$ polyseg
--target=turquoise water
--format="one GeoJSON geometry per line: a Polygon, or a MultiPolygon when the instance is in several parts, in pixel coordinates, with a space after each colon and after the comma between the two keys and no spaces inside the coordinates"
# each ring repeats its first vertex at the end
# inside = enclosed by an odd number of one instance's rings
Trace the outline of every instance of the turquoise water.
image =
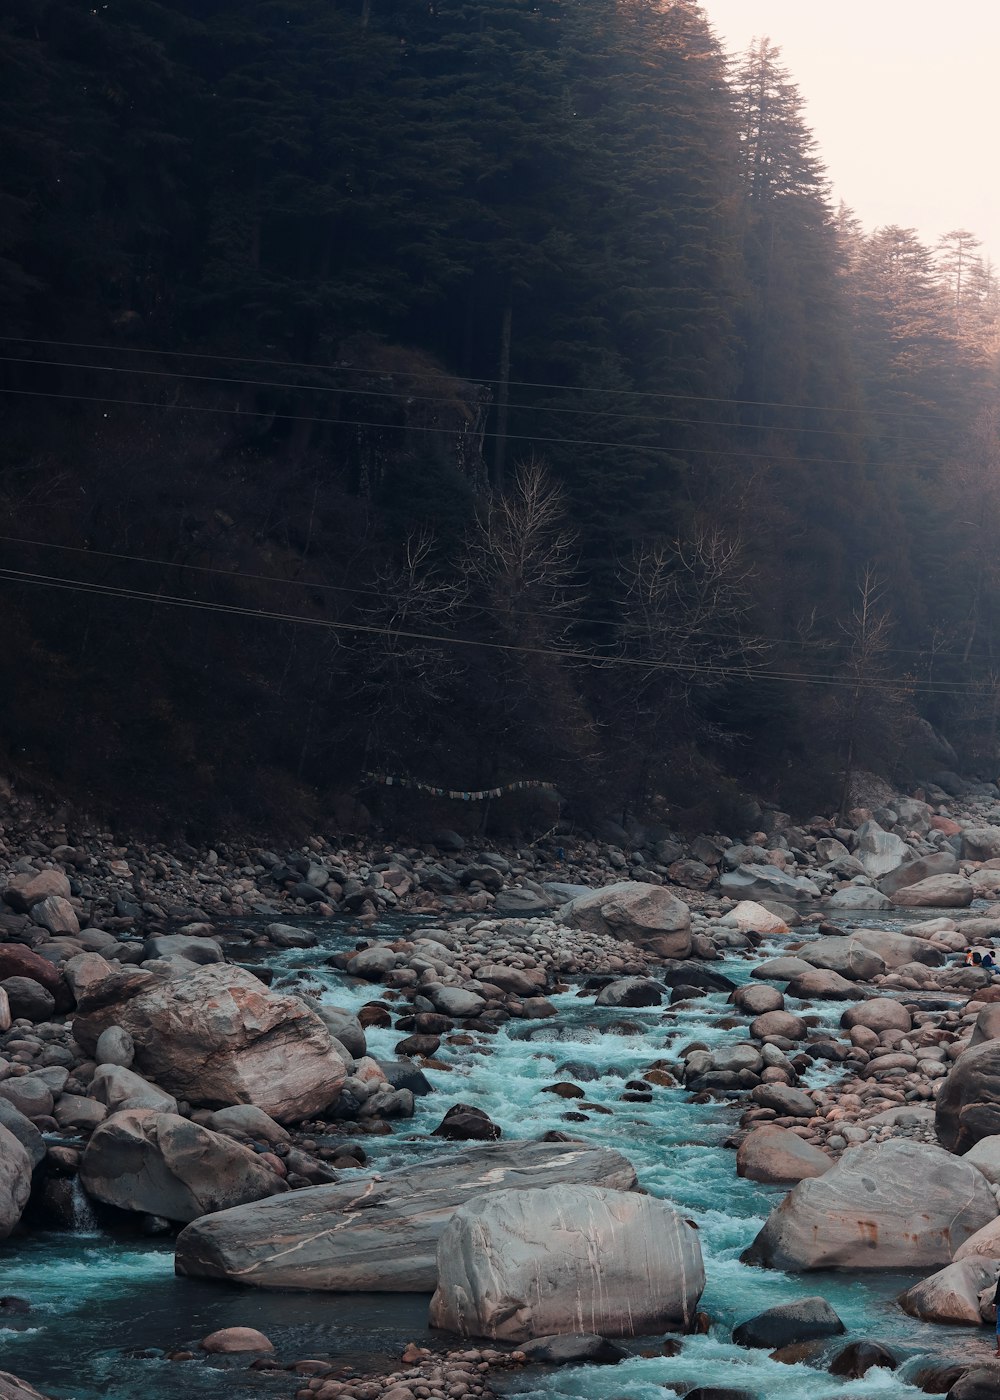
{"type": "MultiPolygon", "coordinates": [[[[741,1386],[768,1400],[833,1400],[833,1396],[900,1400],[920,1394],[904,1380],[923,1355],[965,1360],[993,1350],[990,1331],[931,1327],[906,1317],[892,1300],[914,1277],[816,1274],[794,1277],[744,1266],[738,1260],[782,1192],[736,1178],[732,1151],[722,1145],[735,1125],[735,1110],[721,1103],[691,1104],[682,1088],[654,1088],[651,1104],[623,1102],[624,1082],[696,1041],[709,1046],[745,1037],[745,1031],[720,1024],[732,1014],[722,993],[701,998],[685,1008],[604,1009],[572,992],[555,996],[559,1019],[512,1023],[471,1047],[442,1046],[438,1057],[454,1069],[425,1071],[434,1090],[392,1137],[363,1139],[375,1170],[405,1165],[444,1146],[427,1136],[455,1101],[476,1104],[502,1127],[504,1139],[534,1137],[554,1128],[621,1150],[635,1163],[642,1186],[698,1223],[708,1281],[702,1304],[714,1321],[710,1335],[685,1339],[680,1357],[635,1358],[613,1368],[579,1368],[521,1377],[513,1388],[527,1400],[579,1397],[583,1400],[662,1400],[665,1384],[741,1386]],[[806,1365],[787,1366],[730,1344],[732,1326],[766,1307],[818,1292],[829,1300],[853,1336],[884,1340],[908,1361],[899,1373],[872,1371],[859,1382],[842,1382],[806,1365]],[[580,1083],[586,1099],[565,1101],[542,1090],[561,1079],[580,1083]]],[[[213,1400],[234,1395],[291,1396],[295,1378],[247,1371],[245,1360],[170,1362],[160,1354],[229,1324],[256,1326],[270,1336],[285,1363],[308,1356],[331,1357],[366,1369],[396,1358],[407,1339],[426,1343],[426,1297],[382,1295],[364,1297],[264,1293],[174,1277],[170,1243],[110,1239],[106,1234],[54,1235],[8,1241],[0,1258],[0,1291],[29,1297],[33,1312],[0,1325],[0,1369],[10,1369],[63,1400],[173,1400],[189,1394],[213,1400]],[[128,1354],[137,1347],[154,1350],[145,1358],[128,1354]]],[[[382,996],[379,985],[355,984],[320,963],[327,949],[284,953],[275,959],[277,983],[295,984],[301,974],[329,1001],[355,1009],[382,996]]],[[[369,1048],[378,1057],[391,1058],[403,1032],[370,1029],[369,1048]]],[[[753,962],[734,957],[714,966],[737,982],[747,981],[753,962]]],[[[836,1027],[843,1007],[835,1003],[810,1013],[836,1027]]],[[[820,1062],[809,1082],[823,1083],[838,1071],[820,1062]]]]}

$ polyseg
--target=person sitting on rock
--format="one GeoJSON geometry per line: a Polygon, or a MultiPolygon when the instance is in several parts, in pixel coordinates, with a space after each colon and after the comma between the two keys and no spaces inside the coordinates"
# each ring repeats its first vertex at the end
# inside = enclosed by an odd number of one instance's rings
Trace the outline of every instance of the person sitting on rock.
{"type": "Polygon", "coordinates": [[[974,957],[973,949],[971,947],[967,947],[964,951],[964,963],[967,967],[973,965],[974,957]]]}
{"type": "Polygon", "coordinates": [[[989,971],[991,978],[996,966],[993,956],[992,951],[988,950],[982,954],[980,961],[980,965],[989,971]]]}

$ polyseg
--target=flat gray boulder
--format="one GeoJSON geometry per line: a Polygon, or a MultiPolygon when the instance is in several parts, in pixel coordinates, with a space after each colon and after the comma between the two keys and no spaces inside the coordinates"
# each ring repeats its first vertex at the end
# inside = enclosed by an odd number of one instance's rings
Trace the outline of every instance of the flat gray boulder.
{"type": "Polygon", "coordinates": [[[849,885],[838,890],[829,898],[828,905],[833,910],[848,911],[871,910],[882,910],[891,907],[891,900],[877,889],[856,885],[849,885]]]}
{"type": "Polygon", "coordinates": [[[15,1105],[0,1097],[0,1125],[15,1137],[25,1149],[29,1157],[32,1170],[46,1157],[46,1145],[41,1133],[35,1125],[15,1105]]]}
{"type": "Polygon", "coordinates": [[[256,1287],[331,1291],[432,1292],[437,1282],[437,1246],[442,1230],[454,1211],[478,1194],[499,1189],[524,1189],[562,1185],[596,1185],[622,1191],[636,1190],[635,1168],[618,1152],[581,1143],[512,1142],[473,1146],[382,1175],[301,1190],[284,1197],[227,1210],[189,1225],[177,1239],[175,1263],[179,1274],[226,1279],[256,1287]]]}
{"type": "Polygon", "coordinates": [[[95,1130],[81,1159],[80,1181],[89,1196],[121,1209],[160,1216],[185,1223],[204,1215],[289,1190],[285,1182],[256,1153],[229,1138],[173,1114],[141,1109],[116,1113],[95,1130]]]}
{"type": "Polygon", "coordinates": [[[605,934],[633,943],[659,958],[686,958],[691,952],[691,918],[689,906],[665,887],[637,881],[621,881],[572,899],[561,911],[562,921],[590,933],[605,934]]]}
{"type": "Polygon", "coordinates": [[[948,1264],[959,1245],[997,1216],[997,1207],[988,1182],[975,1168],[938,1147],[902,1139],[848,1149],[825,1175],[800,1182],[770,1216],[743,1258],[744,1262],[793,1272],[832,1268],[855,1269],[933,1268],[948,1264]]]}
{"type": "Polygon", "coordinates": [[[719,882],[721,892],[739,900],[777,899],[794,904],[820,896],[820,889],[814,882],[805,877],[790,875],[776,866],[753,863],[739,865],[735,870],[724,873],[719,882]]]}
{"type": "Polygon", "coordinates": [[[179,934],[153,935],[146,939],[143,945],[143,956],[144,960],[167,959],[179,959],[197,965],[222,964],[225,960],[221,947],[214,938],[179,934]]]}
{"type": "Polygon", "coordinates": [[[704,1270],[697,1231],[666,1203],[650,1196],[595,1187],[559,1185],[541,1189],[495,1191],[477,1196],[455,1212],[442,1233],[438,1248],[438,1285],[430,1304],[430,1326],[462,1335],[517,1342],[552,1334],[589,1332],[608,1337],[645,1335],[691,1324],[704,1286],[704,1270]]]}

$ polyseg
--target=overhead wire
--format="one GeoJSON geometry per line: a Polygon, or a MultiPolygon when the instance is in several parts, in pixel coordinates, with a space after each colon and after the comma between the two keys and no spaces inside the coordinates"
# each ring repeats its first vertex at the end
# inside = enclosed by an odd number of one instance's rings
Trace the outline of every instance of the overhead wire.
{"type": "MultiPolygon", "coordinates": [[[[452,378],[466,383],[487,384],[507,383],[508,388],[529,388],[576,392],[594,392],[679,401],[716,403],[747,407],[759,407],[814,412],[833,412],[853,415],[901,418],[922,421],[922,415],[891,410],[876,410],[835,405],[819,405],[662,391],[627,389],[607,386],[591,388],[587,386],[537,381],[513,380],[456,374],[443,370],[432,373],[406,372],[410,378],[433,380],[452,378]]],[[[4,335],[0,335],[0,343],[23,343],[57,348],[96,350],[103,352],[185,358],[345,373],[372,374],[372,369],[368,367],[229,355],[189,350],[173,350],[4,335]]]]}
{"type": "Polygon", "coordinates": [[[413,629],[306,617],[302,615],[203,600],[60,577],[0,566],[0,580],[26,585],[200,611],[308,626],[335,633],[346,632],[517,654],[538,655],[582,662],[599,667],[627,666],[649,671],[664,671],[682,675],[707,674],[719,679],[761,679],[797,684],[823,685],[904,693],[920,690],[938,694],[975,694],[985,688],[975,681],[966,684],[892,680],[880,677],[853,677],[776,671],[740,666],[728,666],[699,662],[686,663],[612,655],[574,649],[486,641],[418,631],[413,629]]]}
{"type": "MultiPolygon", "coordinates": [[[[455,403],[455,396],[416,394],[407,390],[381,390],[361,389],[344,386],[298,383],[201,374],[192,371],[148,369],[125,366],[87,364],[75,361],[43,360],[22,356],[0,355],[0,363],[18,364],[38,368],[48,367],[89,372],[191,380],[204,383],[287,390],[299,393],[318,393],[432,404],[455,403]]],[[[841,427],[827,428],[765,425],[718,419],[685,418],[624,410],[590,409],[565,406],[509,402],[508,409],[516,411],[610,418],[627,418],[633,422],[650,422],[662,425],[713,427],[755,432],[843,436],[850,430],[841,427]]]]}
{"type": "MultiPolygon", "coordinates": [[[[463,437],[467,431],[433,425],[389,424],[375,420],[345,419],[296,414],[276,410],[232,409],[206,405],[193,405],[70,393],[58,391],[0,387],[0,394],[95,403],[124,407],[153,409],[339,426],[377,428],[381,430],[463,437]]],[[[505,433],[489,430],[476,430],[476,436],[537,444],[608,448],[669,457],[676,461],[693,455],[774,463],[776,453],[771,452],[749,452],[740,450],[690,447],[669,447],[621,441],[505,433]]],[[[867,465],[855,460],[830,457],[803,457],[795,454],[795,465],[848,466],[860,469],[867,465]]],[[[904,465],[878,462],[880,470],[904,465]]]]}
{"type": "MultiPolygon", "coordinates": [[[[301,588],[319,592],[335,592],[384,600],[384,595],[377,589],[303,579],[288,579],[276,575],[252,573],[245,571],[93,548],[0,533],[0,542],[81,555],[93,559],[104,559],[207,574],[231,580],[240,580],[301,588]]],[[[571,615],[540,609],[525,609],[522,614],[527,617],[601,627],[609,625],[610,619],[571,615]]],[[[805,647],[828,650],[835,644],[829,640],[810,640],[803,638],[785,638],[762,635],[758,640],[766,646],[805,647]]],[[[710,641],[732,641],[746,643],[751,640],[746,633],[705,632],[698,635],[710,641]]],[[[886,647],[883,651],[896,655],[926,657],[930,649],[886,647]]],[[[476,612],[483,613],[482,605],[462,604],[476,612]]],[[[949,653],[937,652],[938,657],[946,659],[949,653]]]]}

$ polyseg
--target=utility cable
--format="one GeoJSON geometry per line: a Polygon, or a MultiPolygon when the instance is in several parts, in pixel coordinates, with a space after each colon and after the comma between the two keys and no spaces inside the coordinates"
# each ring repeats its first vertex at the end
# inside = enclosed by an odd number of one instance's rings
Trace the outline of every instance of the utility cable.
{"type": "MultiPolygon", "coordinates": [[[[277,576],[162,559],[152,557],[0,534],[0,542],[81,555],[87,557],[202,573],[226,579],[267,583],[325,592],[337,592],[386,601],[377,589],[299,579],[288,579],[277,576]]],[[[808,640],[804,638],[782,638],[762,635],[758,638],[749,637],[745,634],[698,630],[698,637],[710,641],[757,642],[766,646],[781,647],[806,647],[828,650],[839,643],[832,640],[808,640]]],[[[608,616],[600,619],[537,609],[524,609],[520,615],[563,624],[604,627],[614,624],[608,616]]],[[[887,647],[884,652],[900,655],[926,657],[929,648],[905,648],[887,647]]],[[[481,604],[460,602],[456,606],[463,606],[481,615],[486,611],[481,604]]],[[[949,654],[942,651],[936,654],[941,659],[948,659],[949,654]]]]}
{"type": "MultiPolygon", "coordinates": [[[[429,404],[456,404],[456,395],[419,395],[402,389],[397,391],[360,389],[344,386],[300,383],[200,374],[189,371],[148,369],[83,363],[76,361],[42,360],[21,356],[0,355],[0,362],[42,368],[48,367],[89,372],[190,380],[202,383],[285,390],[301,393],[319,393],[429,404]]],[[[507,405],[512,411],[626,419],[635,422],[747,431],[758,433],[790,433],[799,436],[807,434],[843,437],[857,430],[843,427],[823,428],[802,428],[783,425],[757,424],[728,420],[674,417],[663,414],[637,413],[626,410],[589,409],[564,406],[514,402],[507,405]]]]}
{"type": "MultiPolygon", "coordinates": [[[[638,390],[528,381],[508,380],[508,387],[542,389],[572,392],[618,394],[634,397],[725,404],[735,406],[774,408],[804,412],[834,412],[844,414],[900,418],[923,422],[922,415],[889,410],[853,408],[837,405],[817,405],[660,391],[638,390]]],[[[226,355],[194,351],[162,350],[150,348],[0,335],[0,343],[22,343],[66,349],[96,350],[103,352],[185,358],[345,373],[370,374],[378,372],[365,367],[226,355]]],[[[503,382],[499,379],[455,374],[443,369],[435,373],[409,373],[413,380],[436,380],[452,378],[466,383],[496,385],[503,382]]]]}
{"type": "Polygon", "coordinates": [[[587,651],[468,639],[401,628],[310,618],[301,615],[187,598],[24,571],[0,566],[0,578],[14,583],[165,606],[309,626],[336,633],[347,632],[516,654],[535,655],[582,662],[602,668],[624,666],[689,675],[702,673],[720,679],[765,680],[911,693],[916,689],[938,694],[972,694],[983,691],[983,685],[974,681],[966,684],[892,680],[878,677],[846,677],[708,664],[700,662],[683,663],[623,656],[603,656],[587,651]]]}
{"type": "MultiPolygon", "coordinates": [[[[465,430],[422,425],[389,424],[373,420],[344,419],[295,414],[273,410],[232,409],[203,405],[177,404],[50,391],[2,387],[0,393],[10,395],[167,410],[318,424],[346,427],[366,427],[389,431],[412,433],[429,433],[457,437],[466,436],[465,430]]],[[[671,447],[629,443],[619,441],[503,433],[477,429],[476,436],[537,444],[603,448],[671,457],[678,461],[691,455],[775,463],[776,454],[711,448],[671,447]]],[[[796,457],[789,459],[793,465],[848,466],[863,471],[871,464],[854,460],[829,457],[796,457]]],[[[880,462],[876,465],[882,470],[903,465],[880,462]]]]}

